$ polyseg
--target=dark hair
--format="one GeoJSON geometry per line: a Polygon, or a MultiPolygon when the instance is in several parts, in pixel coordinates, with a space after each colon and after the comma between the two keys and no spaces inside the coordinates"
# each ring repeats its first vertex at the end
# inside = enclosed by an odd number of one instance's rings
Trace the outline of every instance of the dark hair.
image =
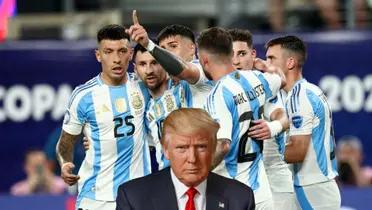
{"type": "Polygon", "coordinates": [[[232,55],[233,50],[232,45],[232,40],[231,36],[225,29],[217,27],[212,27],[201,32],[201,33],[197,41],[199,50],[205,50],[213,54],[228,56],[232,55]]]}
{"type": "Polygon", "coordinates": [[[134,48],[133,54],[132,61],[135,62],[135,59],[139,50],[141,52],[143,53],[147,51],[147,49],[142,46],[143,45],[137,44],[134,48]]]}
{"type": "Polygon", "coordinates": [[[282,37],[281,37],[273,39],[266,43],[266,49],[275,45],[279,45],[283,48],[298,55],[299,56],[298,59],[299,65],[301,68],[304,64],[307,57],[306,47],[304,42],[299,38],[295,36],[284,36],[282,37]]]}
{"type": "Polygon", "coordinates": [[[177,24],[172,24],[174,25],[170,25],[162,29],[159,33],[157,37],[157,41],[159,42],[169,37],[179,35],[181,36],[190,39],[195,45],[195,38],[194,34],[191,29],[185,26],[177,24]]]}
{"type": "Polygon", "coordinates": [[[102,40],[118,40],[125,39],[130,40],[129,34],[125,33],[125,28],[122,26],[115,24],[111,24],[103,27],[98,31],[97,36],[97,40],[99,44],[102,40]]]}
{"type": "Polygon", "coordinates": [[[246,42],[249,48],[252,48],[253,44],[253,40],[251,32],[248,30],[246,30],[234,28],[235,29],[229,29],[228,31],[232,38],[233,42],[235,41],[239,41],[246,42]]]}
{"type": "MultiPolygon", "coordinates": [[[[138,51],[142,52],[142,53],[147,51],[147,49],[142,46],[143,45],[137,44],[136,45],[133,50],[132,62],[135,62],[135,59],[137,55],[138,51]]],[[[152,41],[156,44],[158,44],[158,42],[156,41],[152,41]]]]}

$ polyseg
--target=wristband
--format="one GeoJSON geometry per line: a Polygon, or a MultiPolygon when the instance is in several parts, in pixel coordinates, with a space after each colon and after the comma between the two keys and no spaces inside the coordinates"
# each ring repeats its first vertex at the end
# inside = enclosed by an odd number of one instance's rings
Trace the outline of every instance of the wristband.
{"type": "Polygon", "coordinates": [[[267,124],[270,130],[271,136],[272,137],[276,136],[278,134],[282,131],[283,127],[281,123],[279,122],[281,121],[275,120],[273,121],[267,123],[267,124]]]}
{"type": "Polygon", "coordinates": [[[149,40],[149,42],[146,48],[149,52],[152,52],[156,46],[156,44],[151,40],[149,40]]]}

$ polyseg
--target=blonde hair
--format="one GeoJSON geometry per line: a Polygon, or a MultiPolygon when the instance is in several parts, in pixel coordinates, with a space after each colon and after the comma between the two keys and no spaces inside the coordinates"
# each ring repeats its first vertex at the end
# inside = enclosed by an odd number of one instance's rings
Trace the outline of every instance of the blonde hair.
{"type": "Polygon", "coordinates": [[[217,137],[217,132],[220,127],[218,123],[214,121],[211,117],[205,110],[197,108],[181,108],[171,112],[166,118],[163,124],[162,135],[162,144],[164,144],[164,139],[166,139],[167,134],[173,133],[180,134],[188,134],[196,132],[203,130],[210,133],[213,141],[213,145],[215,145],[217,137]]]}

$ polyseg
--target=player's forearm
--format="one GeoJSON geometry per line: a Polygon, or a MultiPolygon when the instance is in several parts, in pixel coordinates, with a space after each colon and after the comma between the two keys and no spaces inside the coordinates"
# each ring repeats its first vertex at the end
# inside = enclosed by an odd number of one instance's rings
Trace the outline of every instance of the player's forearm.
{"type": "Polygon", "coordinates": [[[289,142],[286,146],[285,148],[285,152],[284,157],[285,155],[285,161],[288,163],[300,163],[304,161],[310,144],[311,138],[311,134],[307,134],[309,135],[294,135],[290,136],[289,142]]]}
{"type": "Polygon", "coordinates": [[[62,130],[60,138],[57,144],[56,151],[57,149],[57,157],[59,162],[61,166],[65,163],[69,162],[73,162],[73,156],[74,146],[77,140],[77,137],[79,136],[71,135],[69,134],[63,131],[62,130]]]}
{"type": "Polygon", "coordinates": [[[147,48],[152,55],[163,68],[171,75],[176,76],[180,75],[183,70],[187,68],[187,63],[186,63],[181,59],[176,56],[170,52],[166,50],[161,48],[150,41],[150,43],[147,48]]]}
{"type": "Polygon", "coordinates": [[[284,131],[288,129],[289,127],[289,121],[284,109],[278,108],[273,112],[271,113],[270,118],[271,121],[279,121],[282,126],[282,130],[280,131],[284,131]]]}
{"type": "Polygon", "coordinates": [[[230,145],[230,141],[226,139],[218,139],[215,153],[214,158],[212,164],[212,170],[219,165],[222,160],[223,160],[225,156],[229,151],[230,145]]]}
{"type": "Polygon", "coordinates": [[[306,155],[306,151],[305,151],[301,148],[296,147],[291,141],[290,143],[286,145],[285,150],[284,157],[286,162],[289,163],[300,163],[304,161],[306,155]]]}

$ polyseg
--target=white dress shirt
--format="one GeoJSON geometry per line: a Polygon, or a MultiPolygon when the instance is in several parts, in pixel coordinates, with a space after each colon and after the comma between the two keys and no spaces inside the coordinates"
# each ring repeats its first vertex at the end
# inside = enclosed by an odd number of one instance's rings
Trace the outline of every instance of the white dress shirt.
{"type": "MultiPolygon", "coordinates": [[[[172,169],[171,170],[171,176],[173,184],[174,185],[177,199],[177,202],[179,210],[185,210],[186,204],[188,200],[188,197],[186,193],[189,188],[190,187],[185,186],[175,175],[172,169]]],[[[202,181],[198,186],[194,186],[194,188],[199,192],[195,195],[194,199],[195,207],[196,210],[206,210],[206,188],[207,180],[202,181]]]]}

